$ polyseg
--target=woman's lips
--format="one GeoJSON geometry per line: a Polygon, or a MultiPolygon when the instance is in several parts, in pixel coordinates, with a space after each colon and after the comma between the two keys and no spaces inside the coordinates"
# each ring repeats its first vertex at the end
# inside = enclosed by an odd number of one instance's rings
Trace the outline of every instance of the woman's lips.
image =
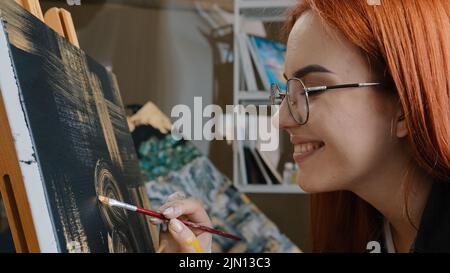
{"type": "Polygon", "coordinates": [[[293,159],[299,164],[305,161],[305,160],[325,146],[324,142],[314,141],[312,142],[303,142],[295,144],[294,142],[294,150],[293,159]]]}

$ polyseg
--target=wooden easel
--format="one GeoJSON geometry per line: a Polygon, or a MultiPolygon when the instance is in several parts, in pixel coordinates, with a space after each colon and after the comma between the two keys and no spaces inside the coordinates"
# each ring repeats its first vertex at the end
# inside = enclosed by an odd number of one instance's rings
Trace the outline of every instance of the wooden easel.
{"type": "MultiPolygon", "coordinates": [[[[1,178],[0,183],[0,190],[5,207],[9,224],[13,238],[16,251],[21,253],[26,252],[40,252],[39,244],[34,225],[23,179],[17,155],[16,154],[15,145],[4,104],[2,97],[0,93],[0,174],[1,178]]],[[[68,40],[74,45],[79,47],[78,39],[75,30],[71,15],[68,11],[58,8],[51,8],[43,16],[39,0],[14,0],[20,5],[68,40]]]]}

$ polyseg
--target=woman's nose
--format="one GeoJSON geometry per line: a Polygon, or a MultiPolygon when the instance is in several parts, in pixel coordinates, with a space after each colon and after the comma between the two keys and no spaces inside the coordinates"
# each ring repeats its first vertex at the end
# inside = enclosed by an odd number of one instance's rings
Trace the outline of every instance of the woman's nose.
{"type": "Polygon", "coordinates": [[[273,125],[277,128],[286,130],[289,128],[299,126],[298,124],[293,118],[289,111],[287,103],[288,103],[286,99],[285,98],[282,102],[278,111],[274,116],[272,121],[273,125]]]}

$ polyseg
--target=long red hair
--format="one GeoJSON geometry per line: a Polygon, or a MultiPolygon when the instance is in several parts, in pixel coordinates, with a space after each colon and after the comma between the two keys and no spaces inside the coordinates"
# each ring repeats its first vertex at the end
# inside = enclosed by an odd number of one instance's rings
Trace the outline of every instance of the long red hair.
{"type": "MultiPolygon", "coordinates": [[[[450,0],[382,0],[380,5],[369,5],[367,0],[303,0],[290,11],[286,27],[289,32],[298,18],[304,11],[311,9],[328,25],[344,34],[346,38],[368,55],[371,59],[384,64],[403,108],[409,133],[408,139],[413,155],[414,165],[425,171],[436,180],[449,182],[450,176],[450,0]]],[[[379,239],[382,217],[372,206],[351,192],[335,192],[311,195],[311,226],[313,250],[317,252],[364,252],[369,241],[379,239]]]]}

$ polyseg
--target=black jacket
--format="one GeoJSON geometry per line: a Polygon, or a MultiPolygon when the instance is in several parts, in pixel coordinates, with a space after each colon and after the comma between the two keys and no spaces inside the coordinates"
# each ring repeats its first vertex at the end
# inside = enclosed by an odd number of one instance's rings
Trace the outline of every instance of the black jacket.
{"type": "Polygon", "coordinates": [[[450,253],[450,182],[434,182],[425,208],[422,217],[420,226],[414,243],[411,249],[411,252],[420,253],[434,253],[441,252],[450,253]]]}

